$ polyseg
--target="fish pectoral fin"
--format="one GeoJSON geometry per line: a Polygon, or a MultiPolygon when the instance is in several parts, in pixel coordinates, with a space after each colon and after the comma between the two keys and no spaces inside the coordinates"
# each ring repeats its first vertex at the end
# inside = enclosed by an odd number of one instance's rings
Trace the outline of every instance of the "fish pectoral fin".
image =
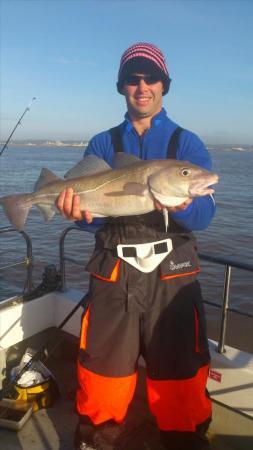
{"type": "Polygon", "coordinates": [[[36,191],[44,187],[48,184],[52,182],[61,180],[61,178],[57,176],[47,168],[43,168],[41,171],[40,175],[34,187],[34,191],[36,191]]]}
{"type": "Polygon", "coordinates": [[[131,195],[140,196],[144,196],[150,193],[146,185],[141,184],[136,182],[127,182],[124,186],[122,191],[118,191],[110,192],[103,194],[106,196],[126,196],[131,195]]]}
{"type": "Polygon", "coordinates": [[[72,168],[65,173],[64,177],[65,179],[69,179],[96,174],[107,170],[112,170],[110,166],[102,159],[94,155],[87,155],[79,162],[72,168]]]}
{"type": "Polygon", "coordinates": [[[56,207],[53,205],[52,205],[39,204],[35,205],[39,210],[43,216],[45,221],[48,222],[54,216],[56,211],[56,207]]]}
{"type": "Polygon", "coordinates": [[[119,152],[114,155],[112,165],[113,169],[117,169],[126,167],[134,163],[142,161],[139,158],[133,155],[128,154],[121,152],[119,152]]]}

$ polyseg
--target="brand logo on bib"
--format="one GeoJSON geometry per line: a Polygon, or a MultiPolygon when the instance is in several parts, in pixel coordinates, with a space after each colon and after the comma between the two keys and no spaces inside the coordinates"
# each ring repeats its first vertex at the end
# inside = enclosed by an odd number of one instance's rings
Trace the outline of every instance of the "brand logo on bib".
{"type": "Polygon", "coordinates": [[[177,264],[172,261],[170,261],[170,263],[169,270],[174,271],[179,269],[191,267],[192,266],[190,262],[191,261],[187,261],[180,263],[177,264]]]}

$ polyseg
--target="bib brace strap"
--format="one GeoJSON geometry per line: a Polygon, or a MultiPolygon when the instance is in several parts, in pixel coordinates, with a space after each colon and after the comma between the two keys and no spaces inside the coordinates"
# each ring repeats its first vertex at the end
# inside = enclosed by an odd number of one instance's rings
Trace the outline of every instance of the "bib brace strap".
{"type": "MultiPolygon", "coordinates": [[[[180,135],[183,130],[183,128],[179,127],[177,127],[174,131],[168,143],[167,150],[167,159],[177,159],[177,151],[180,135]]],[[[110,129],[109,132],[111,135],[112,143],[114,148],[114,152],[116,153],[123,152],[123,148],[120,129],[120,126],[117,126],[110,129]]]]}
{"type": "MultiPolygon", "coordinates": [[[[211,402],[207,396],[206,385],[209,367],[209,357],[204,312],[200,287],[195,277],[199,269],[194,236],[171,219],[170,232],[165,234],[161,215],[157,210],[150,213],[137,216],[109,218],[96,235],[96,249],[86,269],[91,274],[89,296],[90,307],[84,316],[82,322],[78,368],[77,410],[84,419],[89,418],[96,426],[110,420],[120,423],[125,418],[134,394],[137,378],[137,367],[140,354],[145,358],[147,365],[147,392],[150,410],[155,417],[164,442],[168,448],[189,448],[202,442],[200,435],[206,430],[211,417],[211,402]],[[141,258],[142,267],[148,268],[150,254],[154,258],[165,255],[170,249],[170,237],[173,244],[173,253],[162,261],[159,270],[154,270],[147,273],[137,270],[116,257],[116,250],[125,258],[136,260],[141,258]]],[[[175,159],[178,135],[168,145],[168,149],[172,148],[169,157],[175,159]]],[[[114,142],[115,148],[121,148],[121,140],[119,132],[118,144],[114,142]]]]}
{"type": "MultiPolygon", "coordinates": [[[[142,272],[149,272],[154,270],[171,251],[173,249],[171,238],[164,241],[157,241],[158,247],[163,243],[164,247],[166,244],[166,250],[160,251],[158,253],[153,249],[156,249],[156,242],[147,243],[127,246],[129,245],[118,245],[117,250],[118,256],[142,272]]],[[[182,127],[177,127],[173,133],[168,143],[167,150],[167,159],[177,159],[177,149],[180,135],[182,131],[182,127]]],[[[122,143],[120,125],[110,129],[111,138],[115,153],[123,152],[123,147],[122,143]]]]}

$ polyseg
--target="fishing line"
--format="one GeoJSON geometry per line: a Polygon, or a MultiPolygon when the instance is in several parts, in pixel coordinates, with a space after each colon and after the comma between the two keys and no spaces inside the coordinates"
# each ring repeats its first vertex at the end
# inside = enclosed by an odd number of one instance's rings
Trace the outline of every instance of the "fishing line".
{"type": "Polygon", "coordinates": [[[20,125],[23,118],[28,111],[30,111],[30,107],[32,104],[36,99],[36,97],[33,97],[31,101],[26,108],[19,119],[14,128],[7,139],[0,153],[0,157],[2,155],[4,151],[7,147],[9,142],[10,142],[11,138],[13,135],[15,131],[19,124],[20,125]]]}

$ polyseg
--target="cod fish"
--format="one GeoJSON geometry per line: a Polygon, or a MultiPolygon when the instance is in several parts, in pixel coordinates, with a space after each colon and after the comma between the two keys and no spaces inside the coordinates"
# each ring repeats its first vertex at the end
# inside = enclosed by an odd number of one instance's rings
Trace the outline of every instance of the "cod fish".
{"type": "Polygon", "coordinates": [[[161,160],[142,160],[130,155],[120,153],[115,156],[112,168],[103,160],[93,155],[89,155],[66,173],[63,180],[47,169],[43,168],[32,193],[24,193],[5,196],[0,198],[0,203],[3,207],[6,215],[13,226],[19,231],[24,227],[30,208],[34,205],[39,209],[44,217],[45,221],[49,221],[54,215],[57,210],[55,203],[60,193],[66,188],[72,188],[76,194],[80,195],[81,210],[88,210],[92,213],[93,217],[120,216],[138,215],[147,213],[155,209],[154,200],[160,202],[163,206],[166,228],[168,224],[168,212],[165,207],[177,206],[190,197],[204,196],[215,192],[210,186],[218,182],[218,176],[200,167],[187,162],[169,159],[161,160]]]}

